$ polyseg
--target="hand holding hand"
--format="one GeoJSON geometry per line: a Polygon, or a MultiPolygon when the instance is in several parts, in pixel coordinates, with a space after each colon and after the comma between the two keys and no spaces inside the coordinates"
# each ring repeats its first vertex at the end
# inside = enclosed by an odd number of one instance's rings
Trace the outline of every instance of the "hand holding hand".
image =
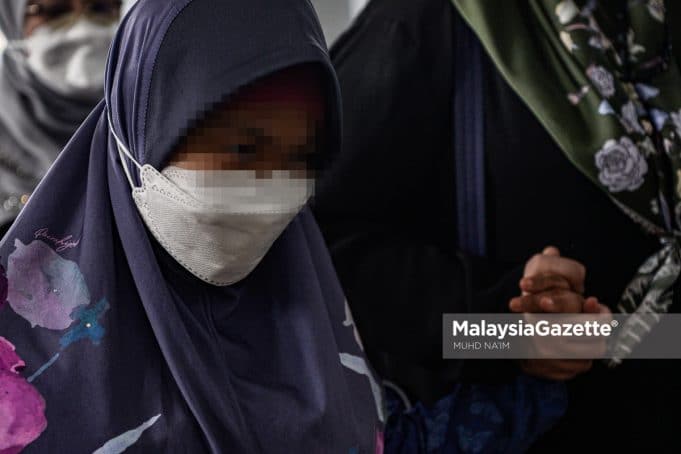
{"type": "MultiPolygon", "coordinates": [[[[610,312],[607,307],[599,303],[597,298],[583,298],[586,268],[578,262],[560,256],[560,252],[555,247],[548,247],[540,254],[533,256],[526,265],[524,276],[520,283],[522,295],[509,301],[510,311],[517,313],[586,313],[601,314],[610,312]]],[[[593,361],[589,359],[528,359],[520,362],[521,368],[525,373],[542,378],[559,381],[569,380],[591,369],[593,361]]],[[[548,357],[553,355],[558,356],[567,352],[573,353],[582,351],[593,352],[605,351],[605,341],[600,339],[586,343],[571,343],[555,340],[540,340],[534,339],[533,347],[539,356],[548,357]]]]}

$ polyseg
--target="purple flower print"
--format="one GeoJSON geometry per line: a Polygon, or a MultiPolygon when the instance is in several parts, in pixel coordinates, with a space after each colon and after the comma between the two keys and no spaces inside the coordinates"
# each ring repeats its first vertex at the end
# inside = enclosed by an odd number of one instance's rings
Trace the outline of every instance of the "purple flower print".
{"type": "Polygon", "coordinates": [[[71,315],[77,307],[89,305],[90,295],[83,276],[76,263],[63,258],[42,241],[36,240],[27,245],[16,239],[15,250],[8,256],[8,302],[14,311],[29,322],[33,327],[38,326],[54,330],[63,330],[69,327],[73,322],[71,315]]]}
{"type": "Polygon", "coordinates": [[[17,374],[25,365],[24,361],[16,354],[14,346],[8,341],[2,337],[0,337],[0,371],[8,371],[17,374]]]}
{"type": "Polygon", "coordinates": [[[608,70],[601,66],[597,65],[592,65],[587,68],[586,73],[589,78],[593,83],[603,97],[608,98],[614,95],[616,90],[613,75],[608,70]]]}
{"type": "Polygon", "coordinates": [[[645,158],[636,145],[627,137],[622,137],[619,141],[613,140],[608,140],[600,151],[595,155],[596,165],[599,170],[599,181],[612,192],[634,191],[644,184],[644,177],[648,170],[648,166],[645,158]]]}
{"type": "Polygon", "coordinates": [[[44,431],[47,426],[45,415],[45,401],[35,388],[26,381],[18,372],[25,364],[15,352],[15,347],[8,341],[0,336],[0,454],[14,454],[18,453],[37,438],[44,431]]]}

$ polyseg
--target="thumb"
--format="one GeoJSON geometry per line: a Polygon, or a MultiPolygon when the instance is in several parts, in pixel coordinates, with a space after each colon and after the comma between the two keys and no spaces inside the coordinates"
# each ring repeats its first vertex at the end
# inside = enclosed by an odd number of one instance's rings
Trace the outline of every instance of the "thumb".
{"type": "Polygon", "coordinates": [[[594,297],[590,297],[585,300],[583,307],[583,312],[587,313],[600,314],[606,314],[611,313],[608,307],[600,303],[598,299],[594,297]]]}

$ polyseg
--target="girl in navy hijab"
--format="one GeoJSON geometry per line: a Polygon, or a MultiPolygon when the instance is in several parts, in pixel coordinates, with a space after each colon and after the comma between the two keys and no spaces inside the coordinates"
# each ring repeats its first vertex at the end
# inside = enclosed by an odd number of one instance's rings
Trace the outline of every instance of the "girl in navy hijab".
{"type": "Polygon", "coordinates": [[[318,22],[309,2],[297,0],[146,0],[138,3],[124,20],[111,49],[106,78],[106,98],[85,121],[46,176],[0,246],[7,286],[6,299],[0,294],[0,452],[120,453],[125,452],[202,453],[380,453],[383,449],[383,404],[380,389],[364,358],[360,342],[319,231],[305,203],[311,194],[313,153],[319,148],[337,148],[340,128],[338,90],[318,22]]]}

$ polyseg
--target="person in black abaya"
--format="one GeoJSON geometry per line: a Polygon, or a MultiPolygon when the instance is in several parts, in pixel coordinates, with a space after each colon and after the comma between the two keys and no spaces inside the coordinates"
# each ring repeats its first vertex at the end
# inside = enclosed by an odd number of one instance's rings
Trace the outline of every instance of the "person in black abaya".
{"type": "MultiPolygon", "coordinates": [[[[673,162],[638,164],[638,174],[617,181],[592,154],[622,151],[599,134],[620,129],[641,150],[673,129],[676,116],[656,117],[656,99],[632,94],[642,113],[629,124],[621,123],[619,96],[626,91],[618,88],[610,103],[614,113],[605,115],[594,110],[607,96],[609,78],[576,60],[582,55],[568,50],[583,36],[561,34],[574,22],[584,21],[588,30],[616,53],[631,28],[641,40],[679,16],[670,2],[634,2],[628,7],[611,2],[534,1],[518,5],[514,2],[427,0],[373,0],[330,51],[340,80],[344,105],[344,145],[317,191],[315,211],[330,249],[370,360],[382,377],[399,385],[412,400],[434,405],[460,383],[505,384],[521,373],[559,379],[554,370],[501,361],[458,361],[442,359],[442,313],[509,312],[509,302],[521,294],[520,283],[529,260],[549,246],[556,246],[561,254],[586,268],[585,295],[593,295],[616,312],[622,296],[642,263],[660,251],[660,235],[677,227],[643,228],[631,213],[643,213],[656,223],[661,217],[659,200],[640,198],[645,204],[612,203],[618,197],[633,197],[655,184],[653,168],[675,169],[673,162]],[[482,184],[463,181],[465,160],[475,147],[463,150],[455,132],[482,125],[482,184]],[[456,118],[456,102],[466,102],[475,93],[461,84],[481,88],[479,120],[456,118]],[[481,199],[483,224],[474,217],[461,218],[461,203],[481,199]],[[560,69],[573,66],[580,69],[579,84],[564,87],[560,69]],[[456,74],[472,72],[477,60],[479,80],[464,82],[456,74]],[[472,227],[478,241],[466,244],[463,229],[472,227]],[[460,48],[472,36],[475,51],[464,54],[460,48]],[[514,59],[525,50],[530,54],[516,67],[514,59]],[[576,154],[589,149],[589,156],[576,154]]],[[[675,411],[681,403],[681,369],[676,361],[625,360],[612,370],[598,362],[563,374],[570,395],[567,415],[533,448],[537,452],[574,452],[580,450],[671,452],[680,450],[675,411]]],[[[666,294],[666,311],[679,311],[678,281],[666,294]]],[[[612,83],[627,86],[632,82],[615,72],[612,83]]],[[[672,194],[667,200],[672,209],[678,197],[672,194]]],[[[640,152],[647,159],[661,150],[640,152]]],[[[646,53],[658,51],[652,39],[646,53]]],[[[673,33],[667,45],[681,41],[673,33]]],[[[670,67],[676,70],[675,46],[670,67]]]]}

